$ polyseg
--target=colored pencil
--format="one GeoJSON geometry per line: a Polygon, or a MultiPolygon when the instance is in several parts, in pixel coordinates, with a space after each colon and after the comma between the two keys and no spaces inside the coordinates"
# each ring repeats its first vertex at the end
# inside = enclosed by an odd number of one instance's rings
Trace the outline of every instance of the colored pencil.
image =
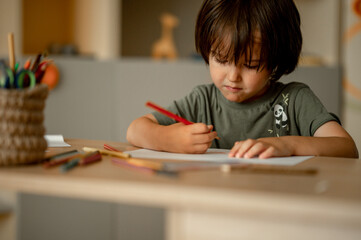
{"type": "Polygon", "coordinates": [[[120,151],[111,146],[107,144],[104,144],[103,148],[104,146],[104,149],[112,151],[120,152],[120,151]]]}
{"type": "Polygon", "coordinates": [[[79,165],[80,159],[81,158],[77,158],[73,159],[70,161],[64,164],[60,167],[60,171],[62,172],[66,172],[70,170],[79,165]]]}
{"type": "Polygon", "coordinates": [[[8,33],[8,43],[9,57],[9,61],[10,67],[13,72],[15,71],[15,57],[14,40],[14,34],[12,33],[8,33]]]}
{"type": "Polygon", "coordinates": [[[151,108],[173,119],[179,122],[181,122],[186,125],[194,124],[191,122],[169,111],[153,103],[148,101],[147,103],[146,101],[146,106],[151,108]]]}
{"type": "MultiPolygon", "coordinates": [[[[193,124],[193,122],[191,122],[169,111],[149,101],[147,103],[146,101],[146,106],[151,108],[179,122],[182,122],[183,124],[188,125],[193,124]]],[[[215,139],[220,140],[220,137],[216,136],[215,139]]]]}
{"type": "Polygon", "coordinates": [[[78,158],[82,156],[82,154],[78,153],[77,154],[73,155],[75,154],[69,156],[69,155],[59,158],[58,158],[45,162],[43,165],[44,168],[48,168],[60,165],[66,163],[75,158],[78,158]]]}
{"type": "Polygon", "coordinates": [[[27,60],[26,61],[24,64],[24,69],[26,69],[26,70],[30,68],[31,62],[31,58],[30,58],[27,60]]]}
{"type": "Polygon", "coordinates": [[[177,177],[178,173],[177,172],[173,172],[165,171],[162,166],[164,165],[162,163],[154,162],[150,162],[150,164],[148,160],[146,164],[145,165],[144,161],[137,159],[124,160],[118,159],[112,159],[112,162],[117,165],[123,166],[129,168],[134,169],[134,170],[146,173],[162,175],[165,175],[169,177],[177,177]]]}
{"type": "Polygon", "coordinates": [[[66,157],[74,155],[80,152],[77,151],[79,150],[72,150],[64,152],[63,152],[50,156],[44,159],[47,160],[55,160],[57,159],[66,157]]]}
{"type": "Polygon", "coordinates": [[[40,62],[42,55],[43,54],[39,53],[33,63],[30,68],[31,71],[35,72],[40,62]]]}
{"type": "Polygon", "coordinates": [[[40,83],[45,73],[45,71],[47,67],[51,62],[49,61],[44,61],[40,63],[34,72],[37,84],[38,83],[40,83]]]}
{"type": "Polygon", "coordinates": [[[158,162],[149,160],[145,160],[133,158],[129,158],[128,160],[127,158],[127,162],[131,164],[136,166],[148,168],[159,171],[162,170],[163,170],[163,164],[162,162],[158,162]]]}
{"type": "Polygon", "coordinates": [[[83,151],[87,152],[91,152],[98,151],[103,155],[109,155],[122,158],[129,158],[130,156],[130,154],[125,153],[118,151],[119,152],[106,150],[100,149],[99,149],[88,147],[83,147],[83,151]]]}
{"type": "Polygon", "coordinates": [[[82,165],[87,165],[101,160],[102,158],[102,157],[99,151],[94,151],[96,152],[91,152],[87,154],[80,160],[79,165],[84,166],[82,165]]]}

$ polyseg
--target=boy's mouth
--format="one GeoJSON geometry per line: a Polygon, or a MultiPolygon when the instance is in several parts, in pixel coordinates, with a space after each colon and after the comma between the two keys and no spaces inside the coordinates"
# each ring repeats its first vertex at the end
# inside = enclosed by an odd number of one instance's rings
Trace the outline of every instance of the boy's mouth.
{"type": "Polygon", "coordinates": [[[226,85],[225,87],[228,91],[233,92],[233,93],[238,92],[242,90],[242,88],[229,86],[226,85]]]}

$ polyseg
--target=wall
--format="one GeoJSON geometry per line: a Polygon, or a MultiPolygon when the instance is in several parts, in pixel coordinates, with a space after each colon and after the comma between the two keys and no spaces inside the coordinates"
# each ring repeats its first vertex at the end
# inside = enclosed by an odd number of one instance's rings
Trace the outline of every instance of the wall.
{"type": "Polygon", "coordinates": [[[58,65],[61,76],[60,84],[51,92],[47,101],[45,115],[45,123],[48,134],[62,134],[66,137],[75,138],[83,138],[125,141],[126,131],[128,126],[132,120],[150,111],[144,104],[147,100],[151,100],[161,105],[165,105],[175,98],[179,98],[188,92],[196,85],[208,82],[209,78],[205,65],[201,62],[186,61],[168,62],[157,62],[146,59],[106,61],[96,61],[84,59],[75,59],[59,58],[54,60],[58,65]]]}
{"type": "Polygon", "coordinates": [[[75,0],[75,9],[74,42],[79,48],[80,54],[90,55],[100,59],[112,59],[120,57],[121,33],[121,11],[122,1],[118,0],[75,0]]]}
{"type": "Polygon", "coordinates": [[[9,32],[13,32],[15,36],[14,38],[15,44],[15,54],[19,56],[22,52],[22,46],[21,48],[22,39],[21,10],[22,10],[21,5],[21,0],[0,0],[0,7],[1,11],[0,18],[0,57],[8,57],[8,52],[7,35],[9,32]]]}
{"type": "Polygon", "coordinates": [[[331,65],[331,66],[339,64],[340,50],[339,46],[340,38],[340,19],[341,10],[340,12],[341,0],[295,0],[301,16],[301,28],[303,36],[303,55],[305,56],[320,57],[324,64],[331,65]]]}
{"type": "Polygon", "coordinates": [[[360,126],[361,120],[361,71],[360,65],[361,61],[361,0],[348,0],[343,2],[343,24],[344,22],[343,29],[342,42],[344,70],[343,80],[344,94],[344,111],[345,127],[355,140],[358,147],[359,153],[361,153],[361,130],[360,126]],[[357,6],[358,12],[354,12],[353,6],[357,6]]]}

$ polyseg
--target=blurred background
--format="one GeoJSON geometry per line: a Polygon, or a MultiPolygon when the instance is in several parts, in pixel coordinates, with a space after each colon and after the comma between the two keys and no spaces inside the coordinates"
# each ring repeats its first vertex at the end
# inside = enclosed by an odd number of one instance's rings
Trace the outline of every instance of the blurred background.
{"type": "MultiPolygon", "coordinates": [[[[2,12],[0,16],[0,56],[7,57],[7,32],[15,32],[16,56],[34,55],[46,49],[53,56],[67,56],[90,59],[97,61],[117,60],[121,59],[137,61],[151,60],[152,44],[161,37],[162,31],[160,20],[161,15],[165,12],[171,13],[178,18],[179,24],[172,29],[173,41],[177,50],[179,62],[186,61],[190,62],[200,60],[194,48],[194,25],[202,0],[140,0],[134,1],[127,0],[0,0],[0,8],[2,12]]],[[[341,71],[340,91],[342,99],[340,115],[344,126],[351,134],[357,143],[359,149],[361,149],[361,129],[358,125],[361,121],[361,70],[359,66],[361,58],[361,5],[359,0],[295,0],[301,14],[304,42],[300,67],[339,67],[341,71]]]]}
{"type": "MultiPolygon", "coordinates": [[[[144,103],[151,95],[153,100],[161,105],[166,105],[172,99],[183,95],[195,85],[209,81],[207,69],[194,50],[194,25],[202,0],[0,0],[0,58],[8,58],[7,32],[15,33],[15,54],[21,61],[46,50],[59,68],[60,74],[59,84],[49,95],[45,117],[47,132],[51,134],[60,133],[65,137],[103,139],[119,141],[125,141],[125,132],[130,120],[149,111],[144,108],[144,103]],[[172,61],[164,60],[156,63],[152,57],[152,46],[162,35],[161,15],[166,12],[171,13],[179,20],[179,24],[171,29],[172,39],[178,54],[172,61]],[[165,82],[173,86],[166,92],[153,90],[154,86],[163,86],[165,82]],[[135,105],[124,114],[130,103],[135,105]],[[58,114],[63,115],[60,122],[58,114]]],[[[334,108],[342,120],[343,125],[356,141],[359,151],[361,150],[361,0],[295,0],[301,15],[304,42],[299,70],[289,77],[317,83],[318,94],[329,95],[325,103],[329,109],[334,108]]],[[[19,206],[19,213],[4,225],[0,218],[0,239],[76,239],[113,239],[164,239],[164,213],[162,209],[144,208],[102,203],[85,202],[78,200],[62,199],[29,195],[24,194],[18,200],[12,195],[0,195],[3,199],[7,198],[19,206]],[[92,212],[97,214],[97,226],[92,229],[81,219],[89,219],[92,212]],[[62,224],[68,228],[68,233],[57,228],[57,224],[62,224]],[[73,222],[82,223],[87,229],[86,233],[73,222]],[[139,231],[134,225],[142,226],[145,231],[139,231]],[[15,231],[1,231],[1,227],[11,229],[15,231]],[[44,223],[54,227],[43,228],[44,223]]]]}
{"type": "MultiPolygon", "coordinates": [[[[194,56],[195,52],[194,43],[194,27],[197,14],[203,0],[139,0],[135,1],[127,0],[54,0],[50,1],[42,0],[0,0],[0,6],[2,10],[0,30],[1,41],[5,41],[7,32],[15,32],[18,54],[36,54],[41,49],[51,49],[58,50],[63,46],[75,47],[79,55],[103,59],[126,57],[149,57],[152,45],[161,35],[160,17],[162,13],[169,12],[176,16],[180,23],[174,30],[174,41],[181,58],[188,58],[194,56]]],[[[350,8],[353,0],[295,0],[302,17],[302,27],[304,39],[303,55],[319,60],[314,62],[333,65],[342,63],[343,49],[341,42],[343,33],[355,22],[359,19],[350,8]]],[[[1,56],[7,54],[7,44],[1,44],[0,49],[1,56]]],[[[62,52],[67,53],[66,49],[62,52]]]]}

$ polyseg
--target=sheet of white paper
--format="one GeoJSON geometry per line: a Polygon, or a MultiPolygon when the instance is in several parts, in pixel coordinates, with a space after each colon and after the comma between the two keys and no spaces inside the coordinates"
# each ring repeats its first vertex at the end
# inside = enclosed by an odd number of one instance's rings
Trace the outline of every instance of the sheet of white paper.
{"type": "Polygon", "coordinates": [[[276,165],[293,166],[314,156],[300,156],[282,157],[263,159],[254,158],[250,159],[240,158],[232,158],[228,157],[229,150],[223,149],[210,149],[204,154],[186,154],[172,153],[156,151],[145,149],[138,149],[140,150],[129,151],[125,152],[131,154],[131,156],[135,158],[152,159],[165,159],[178,160],[207,162],[226,163],[244,163],[261,164],[276,165]]]}
{"type": "Polygon", "coordinates": [[[64,140],[63,136],[61,135],[45,135],[44,137],[47,142],[49,148],[50,147],[69,147],[72,145],[67,144],[64,140]]]}

